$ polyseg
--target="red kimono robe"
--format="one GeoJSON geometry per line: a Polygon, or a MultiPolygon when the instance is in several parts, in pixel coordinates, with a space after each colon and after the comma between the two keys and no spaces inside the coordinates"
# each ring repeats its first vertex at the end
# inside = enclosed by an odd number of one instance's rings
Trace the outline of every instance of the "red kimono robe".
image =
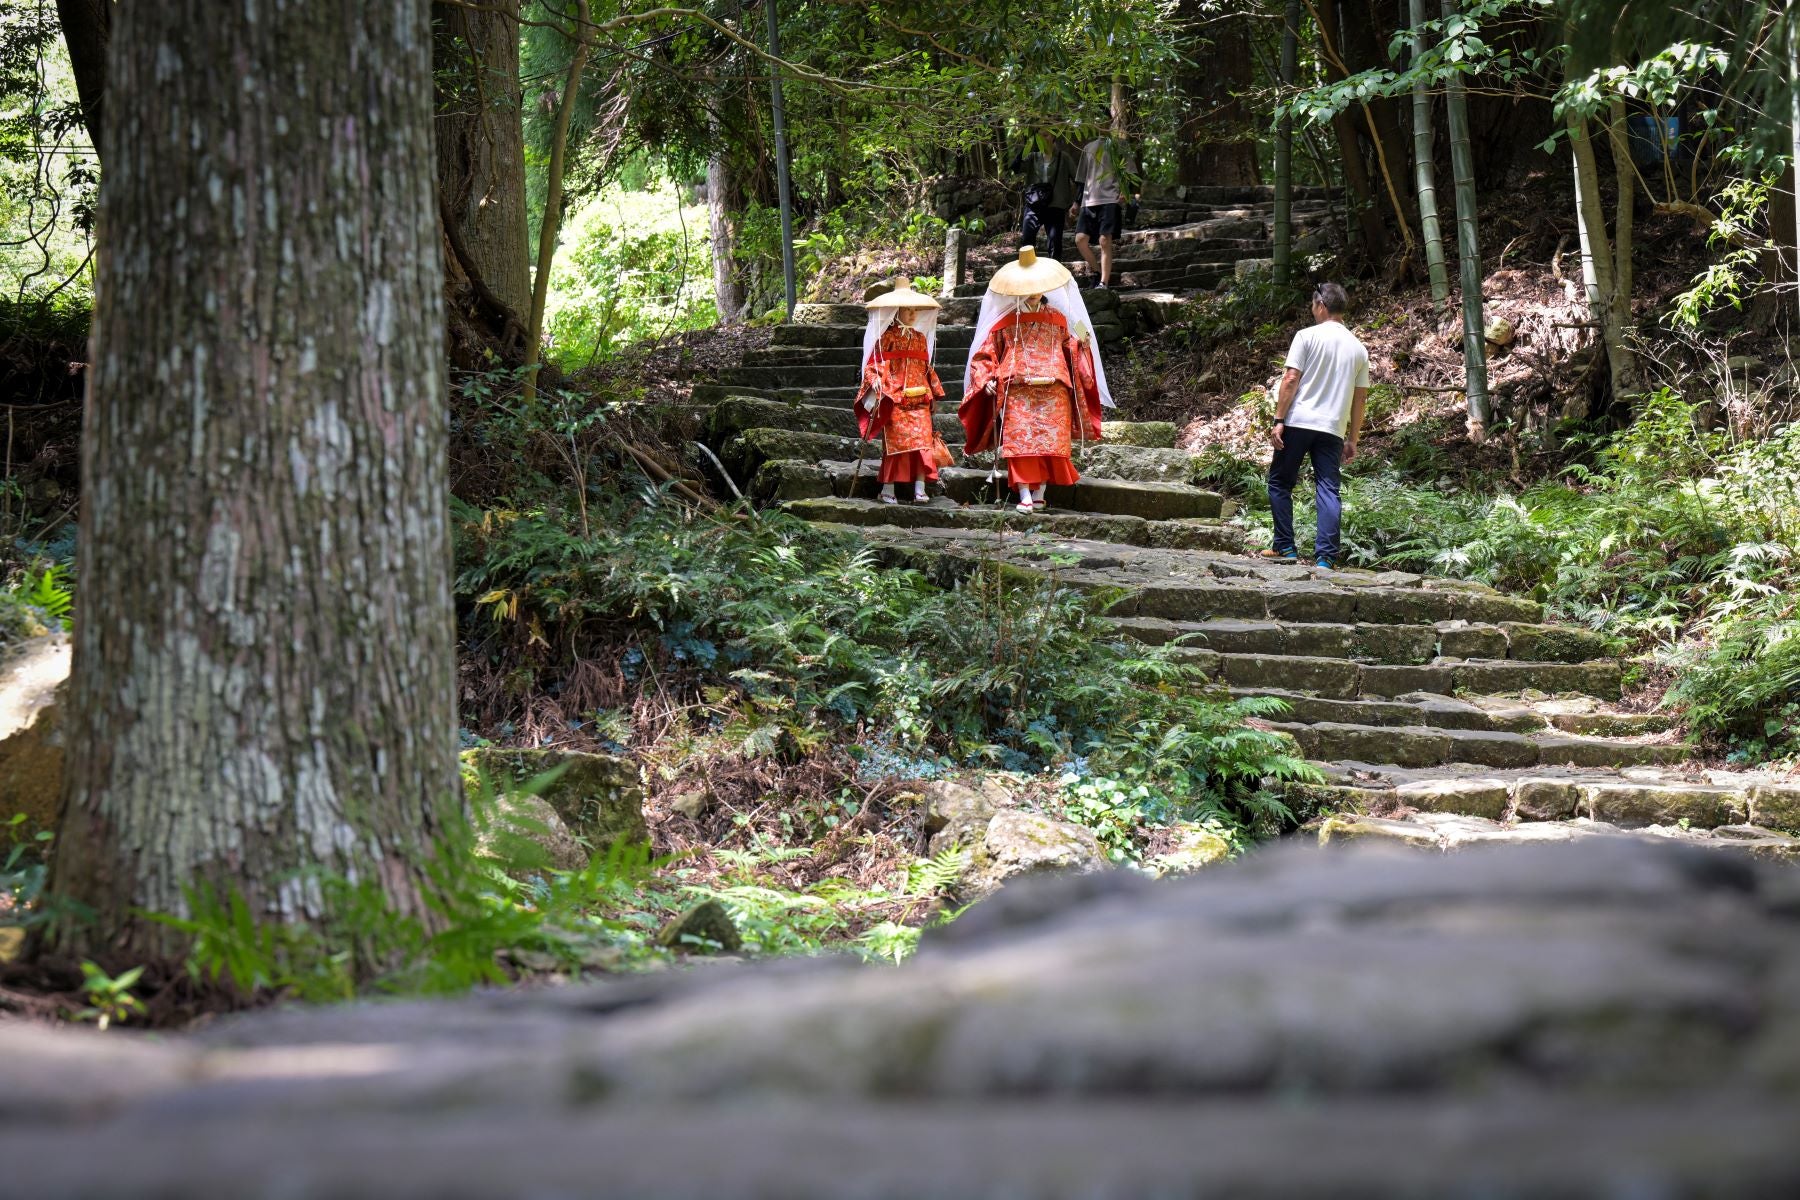
{"type": "Polygon", "coordinates": [[[921,332],[895,322],[882,335],[870,357],[854,402],[861,434],[866,440],[881,435],[884,450],[878,479],[883,484],[938,479],[939,471],[934,456],[934,403],[946,394],[928,356],[927,340],[921,332]],[[862,400],[872,392],[880,398],[873,413],[863,407],[862,400]]]}
{"type": "Polygon", "coordinates": [[[971,360],[968,389],[958,409],[966,436],[966,453],[977,453],[995,446],[1006,463],[1010,485],[1073,484],[1080,478],[1072,463],[1072,442],[1078,431],[1088,441],[1101,437],[1101,406],[1090,347],[1071,336],[1064,315],[1047,308],[1034,312],[1021,312],[999,320],[971,360]],[[985,392],[988,381],[997,383],[994,396],[985,392]]]}

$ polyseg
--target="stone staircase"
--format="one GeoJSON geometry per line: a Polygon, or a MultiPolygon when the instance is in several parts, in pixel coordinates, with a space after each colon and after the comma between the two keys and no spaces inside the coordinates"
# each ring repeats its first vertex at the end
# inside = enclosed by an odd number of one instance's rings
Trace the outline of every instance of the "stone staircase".
{"type": "MultiPolygon", "coordinates": [[[[1112,609],[1122,635],[1174,649],[1235,696],[1276,696],[1287,710],[1267,722],[1319,768],[1324,782],[1286,785],[1289,800],[1325,842],[1370,838],[1427,847],[1617,835],[1663,837],[1796,858],[1800,855],[1800,781],[1695,768],[1664,717],[1618,708],[1624,664],[1599,634],[1545,622],[1541,605],[1462,581],[1399,573],[1267,564],[1246,554],[1228,501],[1198,485],[1194,458],[1175,448],[1175,427],[1163,422],[1110,422],[1101,443],[1077,450],[1080,484],[1050,490],[1050,511],[1020,516],[989,476],[987,456],[964,456],[955,413],[981,282],[944,303],[935,361],[948,393],[935,418],[955,457],[928,504],[876,504],[879,447],[860,444],[852,410],[865,314],[860,304],[804,304],[767,348],[694,391],[723,464],[753,499],[832,527],[853,527],[890,561],[922,568],[948,583],[984,560],[1054,577],[1067,586],[1128,592],[1112,609]]],[[[1148,204],[1116,264],[1127,290],[1085,292],[1103,353],[1177,304],[1266,251],[1270,204],[1256,189],[1192,189],[1148,204]]],[[[1297,207],[1300,227],[1324,214],[1325,197],[1308,194],[1297,207]]]]}

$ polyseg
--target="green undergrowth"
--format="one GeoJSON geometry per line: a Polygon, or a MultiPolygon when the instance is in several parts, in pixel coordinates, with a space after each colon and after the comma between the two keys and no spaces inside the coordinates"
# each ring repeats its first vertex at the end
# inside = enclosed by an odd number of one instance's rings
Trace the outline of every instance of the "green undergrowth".
{"type": "MultiPolygon", "coordinates": [[[[689,954],[731,950],[751,956],[816,952],[835,945],[873,961],[899,961],[916,945],[920,925],[891,917],[935,913],[958,871],[944,861],[924,860],[900,871],[887,883],[861,889],[837,880],[798,890],[768,887],[762,872],[772,863],[807,852],[763,845],[726,855],[726,871],[697,883],[678,857],[655,858],[647,845],[617,844],[576,870],[554,870],[534,835],[542,830],[509,806],[484,778],[468,797],[467,818],[454,822],[436,841],[421,914],[397,911],[377,885],[314,872],[302,881],[329,917],[306,926],[261,920],[241,893],[188,889],[184,914],[153,914],[153,918],[193,939],[187,969],[197,982],[247,998],[277,997],[328,1003],[371,994],[448,994],[537,974],[580,975],[657,966],[689,954]],[[727,948],[702,936],[658,936],[671,919],[707,900],[725,905],[739,941],[727,948]],[[856,921],[861,912],[893,914],[881,920],[856,921]]],[[[546,775],[511,794],[531,794],[550,779],[546,775]]]]}
{"type": "Polygon", "coordinates": [[[1243,725],[1267,705],[1231,699],[1167,651],[1123,639],[1100,613],[1113,600],[989,567],[944,588],[917,571],[886,566],[859,541],[818,531],[786,515],[735,510],[701,515],[654,491],[591,498],[587,535],[564,510],[541,504],[513,509],[459,507],[456,591],[465,610],[468,645],[505,676],[554,690],[566,664],[621,645],[626,676],[700,701],[702,729],[740,754],[786,761],[837,744],[852,745],[866,775],[916,777],[976,765],[1119,779],[1146,787],[1171,817],[1215,816],[1240,826],[1272,831],[1288,814],[1259,783],[1304,771],[1283,740],[1243,725]]]}
{"type": "MultiPolygon", "coordinates": [[[[1694,734],[1745,763],[1790,759],[1800,753],[1800,425],[1788,424],[1760,437],[1739,438],[1708,423],[1705,409],[1665,390],[1644,398],[1631,426],[1592,445],[1584,460],[1520,491],[1498,481],[1439,478],[1411,455],[1363,460],[1346,468],[1344,555],[1351,564],[1466,577],[1539,599],[1554,617],[1617,635],[1631,648],[1652,653],[1673,678],[1666,702],[1682,713],[1694,734]]],[[[1215,454],[1208,462],[1213,478],[1238,490],[1266,528],[1261,465],[1215,454]]],[[[1301,502],[1296,521],[1308,524],[1311,505],[1301,502]]]]}

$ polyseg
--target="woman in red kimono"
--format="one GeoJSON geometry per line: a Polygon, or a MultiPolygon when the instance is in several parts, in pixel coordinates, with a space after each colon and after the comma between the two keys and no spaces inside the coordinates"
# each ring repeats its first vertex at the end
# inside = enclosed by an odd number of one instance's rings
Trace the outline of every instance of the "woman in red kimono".
{"type": "Polygon", "coordinates": [[[894,289],[868,302],[869,324],[865,335],[861,384],[855,399],[860,432],[864,440],[881,436],[880,502],[896,504],[895,484],[912,482],[914,503],[927,502],[927,482],[939,479],[933,405],[946,394],[932,364],[938,302],[912,289],[910,278],[899,277],[894,289]]]}
{"type": "Polygon", "coordinates": [[[1100,439],[1103,408],[1112,406],[1085,307],[1067,269],[1057,262],[1038,259],[1033,247],[1023,247],[1017,261],[1001,267],[989,283],[969,360],[959,415],[965,431],[967,454],[995,448],[997,459],[1004,460],[1009,483],[1019,493],[1019,513],[1045,510],[1045,490],[1049,484],[1070,485],[1080,478],[1072,460],[1073,442],[1100,439]]]}

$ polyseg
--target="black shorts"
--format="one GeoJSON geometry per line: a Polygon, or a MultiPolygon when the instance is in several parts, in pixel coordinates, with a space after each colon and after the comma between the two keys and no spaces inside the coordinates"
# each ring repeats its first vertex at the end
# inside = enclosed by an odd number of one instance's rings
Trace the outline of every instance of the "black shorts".
{"type": "Polygon", "coordinates": [[[1111,236],[1117,239],[1122,232],[1122,216],[1121,205],[1117,202],[1093,206],[1086,206],[1081,209],[1077,230],[1077,234],[1084,234],[1092,238],[1111,236]]]}

